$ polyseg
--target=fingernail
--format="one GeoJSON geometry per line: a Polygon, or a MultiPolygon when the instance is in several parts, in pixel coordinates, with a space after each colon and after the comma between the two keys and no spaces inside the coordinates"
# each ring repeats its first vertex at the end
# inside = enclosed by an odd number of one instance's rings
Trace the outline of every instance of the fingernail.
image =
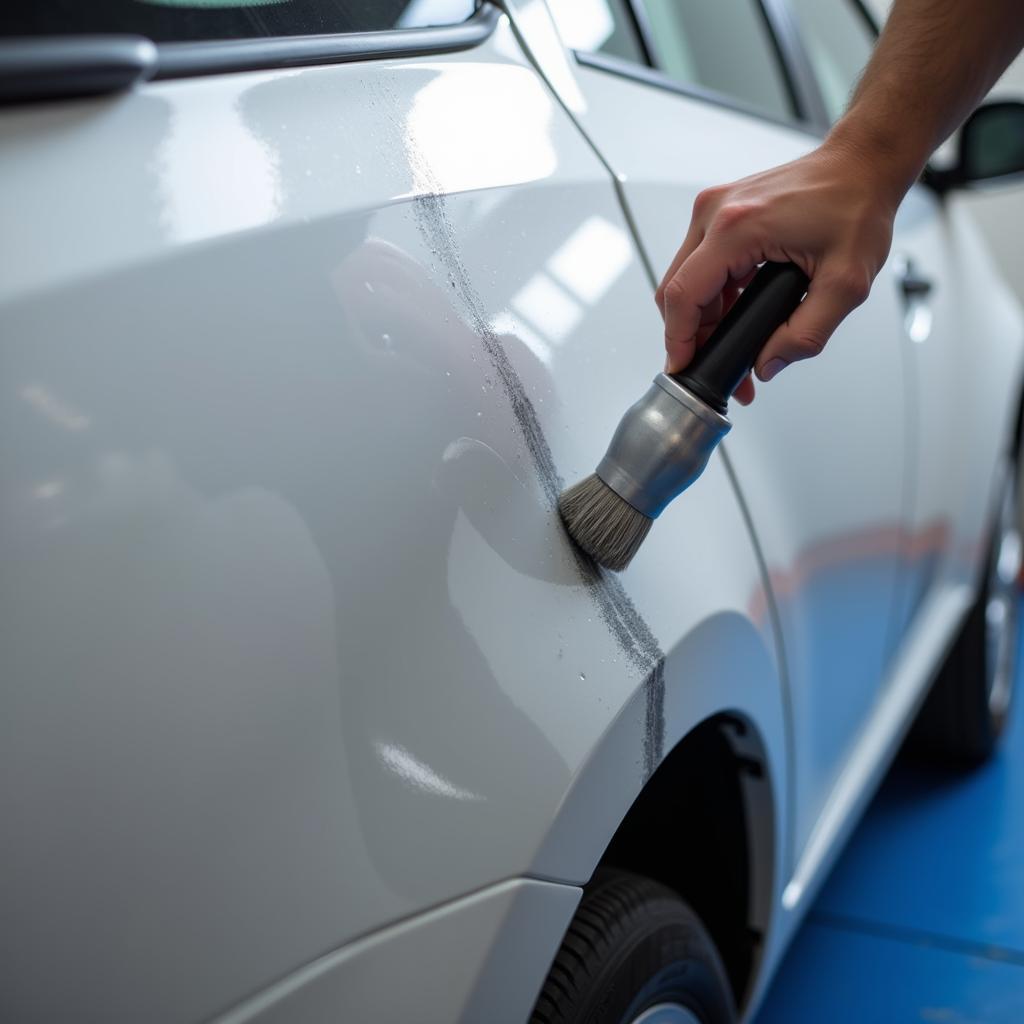
{"type": "Polygon", "coordinates": [[[759,375],[760,379],[765,382],[769,381],[783,369],[787,366],[786,360],[782,358],[774,358],[765,364],[759,375]]]}

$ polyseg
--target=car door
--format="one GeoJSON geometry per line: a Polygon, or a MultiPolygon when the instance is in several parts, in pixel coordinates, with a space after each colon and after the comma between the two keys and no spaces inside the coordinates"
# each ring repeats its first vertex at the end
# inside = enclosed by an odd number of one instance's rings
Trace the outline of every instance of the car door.
{"type": "MultiPolygon", "coordinates": [[[[923,179],[913,185],[899,209],[894,226],[891,260],[876,283],[876,291],[895,292],[902,314],[898,344],[905,361],[910,422],[907,482],[908,520],[903,545],[904,574],[893,635],[899,639],[937,605],[976,583],[978,552],[985,549],[994,463],[1005,444],[1007,407],[1014,409],[1016,383],[1004,379],[1005,356],[998,349],[1012,344],[1017,331],[1013,304],[974,223],[955,195],[943,198],[923,179]],[[956,424],[948,411],[972,392],[987,396],[985,401],[971,403],[975,410],[969,424],[956,424]],[[1013,391],[1009,406],[1001,397],[1013,391]]],[[[876,30],[857,0],[787,0],[829,123],[839,118],[874,45],[876,30]]]]}
{"type": "MultiPolygon", "coordinates": [[[[906,445],[905,368],[897,340],[901,313],[894,290],[882,288],[848,318],[823,355],[812,364],[792,367],[761,391],[751,408],[732,407],[733,429],[724,446],[755,528],[771,582],[771,594],[751,594],[754,613],[767,616],[774,601],[788,670],[794,765],[794,859],[804,850],[880,696],[891,655],[891,630],[901,571],[900,554],[906,511],[906,445]]],[[[656,277],[668,265],[685,233],[695,195],[706,188],[803,155],[819,141],[820,105],[782,66],[777,37],[757,0],[699,4],[601,2],[587,5],[588,16],[569,0],[553,0],[551,6],[567,45],[576,51],[576,79],[584,100],[578,116],[619,179],[625,203],[638,230],[656,277]]],[[[660,336],[637,339],[650,347],[652,367],[659,361],[660,336]]]]}
{"type": "MultiPolygon", "coordinates": [[[[770,638],[750,629],[742,599],[760,577],[741,509],[718,459],[673,519],[683,540],[664,533],[649,540],[649,567],[626,586],[576,556],[553,508],[563,483],[592,471],[590,439],[602,438],[651,377],[634,335],[654,337],[659,319],[610,175],[525,57],[506,17],[490,4],[210,4],[11,5],[0,24],[27,32],[91,32],[87,46],[37,46],[36,90],[110,86],[109,94],[0,110],[0,305],[2,348],[0,507],[2,725],[0,803],[7,829],[0,948],[10,972],[0,998],[2,1019],[205,1020],[386,924],[528,873],[569,788],[609,733],[624,744],[593,803],[536,874],[582,882],[637,792],[687,726],[722,709],[722,686],[697,688],[664,653],[690,633],[712,654],[742,630],[744,664],[768,665],[770,638]],[[688,573],[703,583],[669,603],[664,583],[688,573]],[[102,34],[150,34],[159,49],[102,34]]],[[[516,970],[542,978],[579,891],[552,885],[516,970]]],[[[774,766],[785,760],[777,689],[757,673],[731,707],[752,708],[774,766]]],[[[470,969],[442,975],[456,1005],[470,969]]]]}
{"type": "MultiPolygon", "coordinates": [[[[977,552],[984,549],[994,459],[998,457],[1005,432],[1006,404],[998,397],[1017,385],[999,378],[1004,359],[992,347],[1011,344],[1017,330],[1011,300],[974,223],[956,196],[942,197],[923,180],[912,186],[898,213],[894,227],[891,261],[875,287],[895,291],[903,314],[899,342],[907,367],[912,454],[908,464],[909,519],[904,549],[905,579],[898,604],[896,632],[902,634],[928,613],[930,607],[977,581],[977,552]],[[987,397],[976,404],[969,424],[955,424],[948,411],[973,391],[987,397]]],[[[830,122],[839,116],[874,43],[875,29],[856,0],[787,0],[830,122]]]]}

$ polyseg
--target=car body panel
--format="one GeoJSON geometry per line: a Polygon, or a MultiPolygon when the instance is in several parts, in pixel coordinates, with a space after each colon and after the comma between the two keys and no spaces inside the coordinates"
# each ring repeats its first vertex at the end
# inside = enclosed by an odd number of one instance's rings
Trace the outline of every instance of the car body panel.
{"type": "MultiPolygon", "coordinates": [[[[848,469],[862,488],[797,508],[797,487],[821,460],[780,467],[778,451],[810,443],[785,404],[820,422],[831,412],[827,388],[807,398],[798,367],[765,390],[696,484],[660,518],[632,567],[620,577],[595,571],[567,542],[553,505],[561,486],[591,472],[622,413],[659,368],[661,323],[651,299],[651,265],[662,262],[697,186],[805,150],[807,136],[685,101],[693,139],[661,139],[685,180],[645,186],[597,102],[597,86],[569,63],[541,0],[511,0],[490,41],[471,51],[430,57],[214,76],[146,85],[121,96],[0,111],[0,351],[3,355],[0,557],[4,566],[0,667],[8,686],[0,745],[0,806],[10,835],[0,896],[1,950],[15,980],[0,993],[0,1016],[18,1019],[188,1020],[363,1019],[396,964],[409,982],[386,993],[387,1013],[439,1020],[523,1020],[585,883],[631,803],[667,753],[701,722],[726,712],[744,728],[734,747],[760,769],[744,781],[754,860],[752,927],[767,933],[753,1006],[797,919],[896,746],[969,597],[985,503],[964,488],[984,488],[1019,375],[1020,313],[1001,290],[986,315],[1002,356],[962,377],[962,395],[992,394],[991,408],[974,408],[962,449],[985,454],[953,477],[929,448],[917,505],[893,482],[927,433],[940,430],[956,373],[907,345],[895,290],[851,321],[851,332],[879,326],[870,351],[897,362],[881,390],[848,360],[820,373],[856,382],[877,409],[907,391],[913,404],[857,434],[893,449],[848,450],[824,469],[827,484],[848,469]],[[858,653],[894,658],[888,680],[821,709],[778,634],[817,643],[815,585],[840,593],[858,573],[863,600],[891,610],[892,631],[874,631],[858,653]],[[944,515],[961,556],[933,569],[912,539],[944,515]],[[894,532],[865,575],[863,551],[842,539],[864,528],[894,532]],[[433,964],[459,957],[444,985],[431,985],[433,964]]],[[[979,290],[989,265],[954,214],[940,241],[930,211],[902,223],[908,247],[931,269],[936,245],[963,246],[965,281],[979,290]]],[[[935,301],[975,309],[945,278],[935,301]]]]}
{"type": "Polygon", "coordinates": [[[658,316],[607,171],[525,60],[505,20],[484,47],[452,56],[166,81],[113,98],[5,110],[0,118],[3,360],[2,534],[5,707],[0,800],[12,836],[0,902],[10,975],[0,1014],[28,1021],[75,1012],[109,1021],[205,1019],[375,929],[544,865],[565,882],[585,881],[610,838],[601,828],[557,855],[547,838],[602,749],[616,752],[616,808],[625,809],[667,751],[709,712],[732,709],[764,728],[770,781],[785,787],[780,685],[771,624],[747,615],[765,581],[725,461],[716,457],[689,496],[664,515],[637,563],[620,581],[581,562],[560,527],[553,501],[564,482],[592,472],[595,449],[658,369],[658,316]],[[38,909],[60,905],[61,929],[44,928],[38,909]],[[729,651],[752,653],[744,674],[729,651]]]}
{"type": "MultiPolygon", "coordinates": [[[[794,840],[786,857],[790,871],[745,1017],[756,1011],[767,977],[898,747],[971,601],[976,588],[997,458],[1011,442],[1021,376],[1021,313],[954,197],[942,202],[924,186],[913,187],[896,220],[892,257],[880,276],[867,309],[857,310],[813,368],[818,380],[810,393],[797,367],[773,382],[750,410],[732,410],[738,427],[724,443],[761,547],[773,571],[763,611],[779,609],[793,706],[794,840]],[[890,610],[871,637],[876,685],[860,670],[864,636],[849,628],[847,616],[861,615],[876,602],[890,610]],[[913,298],[902,295],[901,272],[909,259],[935,286],[930,294],[913,298]],[[791,503],[795,494],[835,533],[822,539],[791,503]],[[959,352],[968,334],[984,346],[984,357],[966,361],[959,352]],[[813,448],[837,436],[847,446],[822,459],[813,448]],[[778,486],[788,463],[805,486],[778,486]],[[811,665],[801,663],[801,645],[820,645],[811,665]],[[851,468],[859,485],[851,494],[840,477],[851,468]],[[950,429],[953,408],[970,420],[950,429]],[[798,629],[801,602],[810,628],[798,629]],[[807,488],[809,477],[832,486],[807,488]],[[847,694],[835,692],[836,670],[847,694]],[[785,536],[803,533],[797,545],[785,536]],[[803,419],[806,439],[796,432],[803,419]]],[[[566,103],[615,176],[626,208],[644,246],[653,246],[647,261],[654,281],[675,251],[689,216],[688,206],[698,189],[792,159],[816,144],[813,137],[610,73],[617,62],[604,60],[605,71],[582,66],[550,43],[555,21],[539,17],[531,0],[508,0],[528,48],[553,87],[572,76],[574,93],[566,103]],[[730,143],[742,136],[742,151],[730,143]]]]}
{"type": "Polygon", "coordinates": [[[1013,444],[1012,432],[1019,407],[1024,348],[1020,309],[984,244],[970,214],[955,195],[942,201],[920,184],[911,190],[899,211],[895,224],[893,253],[903,261],[932,286],[928,293],[905,304],[904,327],[911,385],[907,399],[913,410],[914,473],[903,618],[896,626],[902,630],[931,589],[977,583],[991,517],[996,462],[1013,444]]]}
{"type": "MultiPolygon", "coordinates": [[[[802,850],[880,689],[888,662],[891,618],[901,566],[899,544],[904,518],[905,424],[903,366],[898,344],[899,312],[894,288],[891,295],[879,289],[840,329],[828,352],[816,365],[813,387],[806,386],[806,367],[791,367],[747,409],[733,405],[734,429],[723,444],[734,467],[771,575],[772,591],[779,612],[792,699],[795,776],[794,856],[802,850]]],[[[607,72],[580,66],[577,76],[590,103],[583,123],[621,181],[625,198],[654,266],[667,266],[680,242],[697,191],[797,157],[813,146],[811,137],[607,72]],[[652,134],[646,126],[674,121],[686,128],[652,134]],[[623,111],[643,112],[626,119],[623,111]]]]}
{"type": "Polygon", "coordinates": [[[385,928],[318,959],[219,1017],[214,1024],[324,1024],[329,1021],[415,1021],[419,1024],[516,1024],[528,1018],[540,984],[582,894],[579,888],[526,879],[506,881],[385,928]]]}

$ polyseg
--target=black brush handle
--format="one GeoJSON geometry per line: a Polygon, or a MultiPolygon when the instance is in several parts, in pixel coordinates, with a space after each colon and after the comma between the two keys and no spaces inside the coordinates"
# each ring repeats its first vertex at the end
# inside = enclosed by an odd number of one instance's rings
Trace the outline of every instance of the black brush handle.
{"type": "Polygon", "coordinates": [[[782,263],[768,262],[762,266],[685,370],[673,376],[676,381],[720,412],[726,412],[728,400],[753,366],[762,349],[776,329],[786,321],[796,309],[807,290],[809,282],[807,275],[792,262],[782,263]]]}

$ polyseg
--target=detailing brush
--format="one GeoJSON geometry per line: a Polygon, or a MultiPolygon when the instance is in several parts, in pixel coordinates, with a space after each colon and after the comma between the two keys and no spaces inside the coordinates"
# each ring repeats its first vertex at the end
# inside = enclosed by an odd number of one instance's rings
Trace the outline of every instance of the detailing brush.
{"type": "Polygon", "coordinates": [[[716,446],[732,426],[726,415],[727,403],[772,334],[794,311],[808,288],[808,277],[793,263],[765,263],[682,374],[659,374],[646,394],[626,412],[596,473],[562,493],[557,506],[572,539],[600,565],[619,572],[633,559],[655,519],[669,503],[699,477],[716,446]]]}

